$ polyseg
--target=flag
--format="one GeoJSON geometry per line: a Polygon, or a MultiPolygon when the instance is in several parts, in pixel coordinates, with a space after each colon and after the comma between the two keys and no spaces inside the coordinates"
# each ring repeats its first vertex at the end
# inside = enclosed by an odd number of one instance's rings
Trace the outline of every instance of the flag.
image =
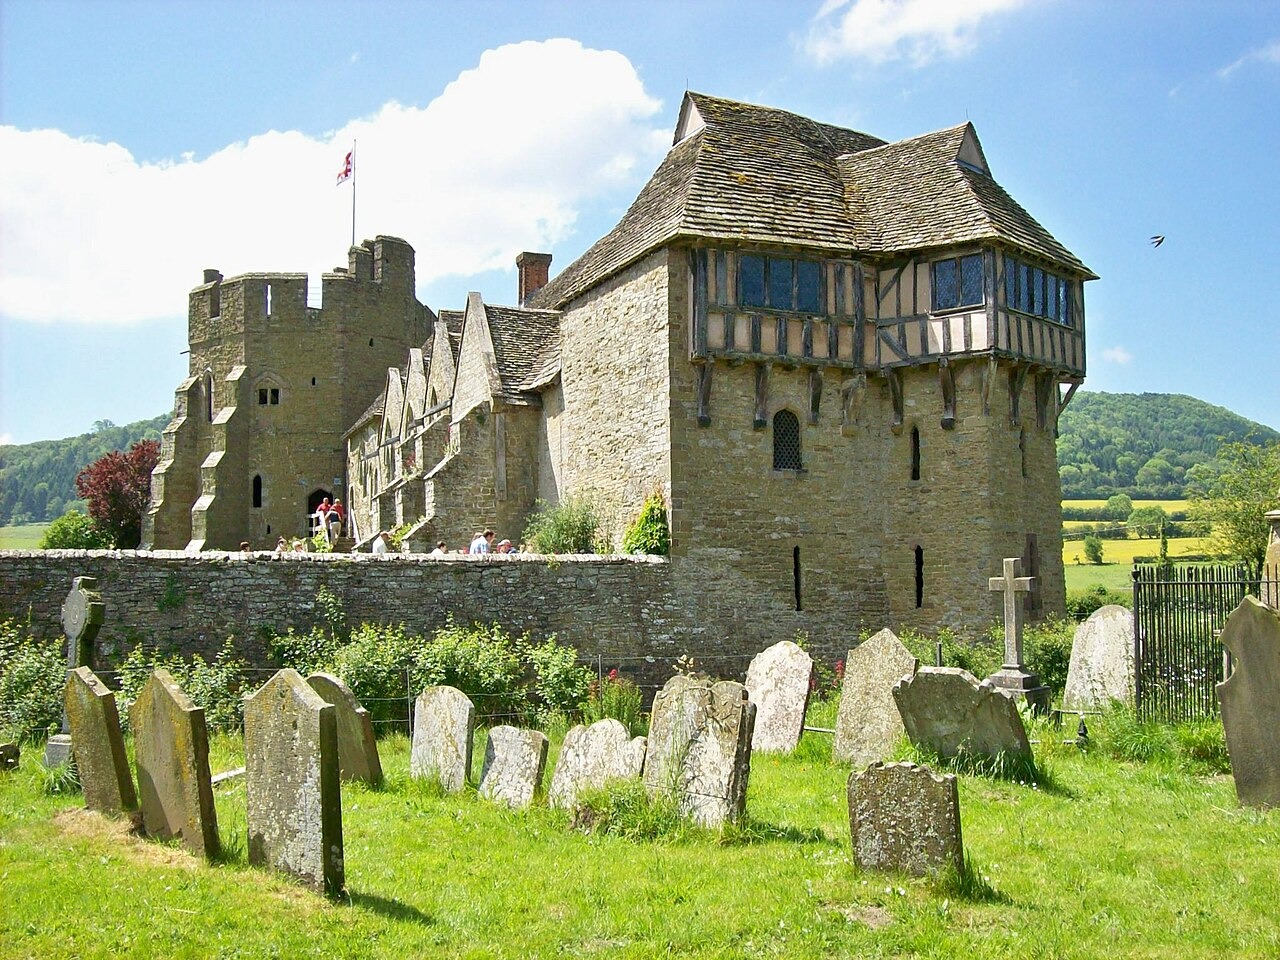
{"type": "Polygon", "coordinates": [[[354,149],[346,154],[342,167],[336,181],[336,185],[340,185],[353,176],[353,165],[354,149]]]}

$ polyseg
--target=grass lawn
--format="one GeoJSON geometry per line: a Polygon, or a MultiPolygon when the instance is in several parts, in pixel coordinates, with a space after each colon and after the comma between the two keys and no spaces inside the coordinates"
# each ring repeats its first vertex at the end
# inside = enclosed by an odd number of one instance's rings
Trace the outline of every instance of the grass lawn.
{"type": "Polygon", "coordinates": [[[0,526],[0,550],[33,550],[38,548],[39,543],[50,524],[45,523],[11,526],[0,526]]]}
{"type": "MultiPolygon", "coordinates": [[[[1280,814],[1239,809],[1230,777],[1196,777],[1167,766],[1123,764],[1096,753],[1081,755],[1045,727],[1039,759],[1052,775],[1046,788],[963,775],[960,786],[964,844],[988,886],[973,893],[898,876],[857,871],[851,863],[845,796],[846,769],[829,763],[830,738],[809,733],[793,758],[755,757],[749,791],[750,823],[718,834],[688,829],[656,841],[587,835],[569,830],[564,816],[540,807],[518,814],[468,795],[441,797],[407,776],[408,742],[397,736],[380,743],[389,783],[381,790],[342,787],[348,899],[334,904],[278,875],[246,866],[243,779],[215,791],[228,862],[211,868],[175,846],[138,839],[126,824],[81,811],[81,798],[42,794],[36,748],[28,749],[19,772],[0,775],[0,955],[7,957],[579,957],[913,956],[942,958],[1275,957],[1280,951],[1280,814]]],[[[237,764],[238,740],[217,738],[215,771],[237,764]]]]}
{"type": "Polygon", "coordinates": [[[1127,592],[1132,590],[1131,564],[1105,563],[1101,565],[1083,564],[1078,565],[1072,562],[1064,566],[1066,590],[1071,591],[1088,589],[1100,585],[1115,591],[1127,592]]]}

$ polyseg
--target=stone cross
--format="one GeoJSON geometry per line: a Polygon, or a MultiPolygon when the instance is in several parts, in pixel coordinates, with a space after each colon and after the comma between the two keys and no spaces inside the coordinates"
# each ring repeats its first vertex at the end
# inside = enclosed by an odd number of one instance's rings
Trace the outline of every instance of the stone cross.
{"type": "Polygon", "coordinates": [[[1035,589],[1035,578],[1021,576],[1021,559],[1016,558],[1003,558],[1003,576],[989,578],[989,591],[1004,594],[1004,619],[1005,651],[1003,668],[988,679],[997,687],[1017,698],[1025,698],[1040,713],[1048,710],[1051,690],[1044,686],[1037,675],[1027,670],[1023,662],[1023,637],[1022,606],[1019,595],[1035,589]]]}
{"type": "MultiPolygon", "coordinates": [[[[73,578],[72,587],[61,608],[61,622],[67,643],[67,669],[69,673],[82,666],[92,666],[94,641],[105,618],[105,606],[97,589],[97,578],[82,576],[73,578]]],[[[46,744],[45,765],[52,767],[67,761],[71,752],[70,729],[65,707],[62,716],[61,733],[49,738],[46,744]]]]}

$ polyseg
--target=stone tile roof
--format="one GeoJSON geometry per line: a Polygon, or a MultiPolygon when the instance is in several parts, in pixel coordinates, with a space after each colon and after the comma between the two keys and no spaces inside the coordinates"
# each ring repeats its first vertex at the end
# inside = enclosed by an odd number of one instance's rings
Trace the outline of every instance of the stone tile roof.
{"type": "Polygon", "coordinates": [[[559,311],[517,308],[485,304],[484,309],[488,321],[503,398],[509,401],[528,402],[527,392],[546,379],[548,367],[558,369],[560,353],[559,311]]]}
{"type": "Polygon", "coordinates": [[[818,122],[788,112],[689,92],[681,116],[694,109],[704,125],[674,145],[616,227],[540,290],[531,301],[532,306],[557,309],[617,271],[677,236],[694,236],[766,245],[877,253],[981,240],[1002,240],[1093,276],[1089,269],[1061,245],[985,172],[959,161],[958,154],[972,128],[967,124],[892,144],[866,134],[818,122]]]}
{"type": "Polygon", "coordinates": [[[441,310],[438,317],[440,321],[444,322],[448,333],[455,357],[457,356],[461,343],[462,331],[465,311],[449,310],[441,310]]]}
{"type": "Polygon", "coordinates": [[[344,442],[372,420],[381,418],[384,409],[385,389],[378,394],[374,400],[343,435],[344,442]]]}

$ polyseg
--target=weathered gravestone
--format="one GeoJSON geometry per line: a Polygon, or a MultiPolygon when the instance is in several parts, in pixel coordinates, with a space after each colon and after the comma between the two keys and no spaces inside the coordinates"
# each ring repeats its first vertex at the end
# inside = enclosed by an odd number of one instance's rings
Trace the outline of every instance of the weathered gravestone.
{"type": "Polygon", "coordinates": [[[848,805],[854,860],[863,869],[892,870],[921,877],[950,865],[958,869],[964,867],[957,780],[954,774],[938,775],[927,767],[909,763],[875,762],[865,769],[851,773],[847,787],[848,805]]]}
{"type": "Polygon", "coordinates": [[[1011,758],[1031,759],[1032,753],[1016,700],[989,680],[979,681],[963,668],[919,667],[913,677],[902,680],[892,689],[906,732],[913,744],[932,751],[944,758],[954,757],[963,752],[979,756],[992,757],[1002,754],[1011,758]]]}
{"type": "Polygon", "coordinates": [[[20,760],[20,749],[17,743],[0,743],[0,771],[10,771],[18,768],[20,760]]]}
{"type": "Polygon", "coordinates": [[[802,734],[813,669],[813,658],[793,641],[782,641],[757,654],[748,668],[745,685],[750,699],[757,709],[751,749],[765,752],[788,753],[794,751],[802,734]]]}
{"type": "Polygon", "coordinates": [[[1069,709],[1091,709],[1105,707],[1114,701],[1130,706],[1134,705],[1135,662],[1133,613],[1125,607],[1113,604],[1101,607],[1075,629],[1067,680],[1063,697],[1063,707],[1069,709]]]}
{"type": "Polygon", "coordinates": [[[410,775],[415,778],[436,778],[447,793],[458,792],[464,789],[470,776],[475,722],[475,709],[469,698],[458,689],[448,686],[427,687],[415,701],[414,725],[410,763],[410,775]]]}
{"type": "Polygon", "coordinates": [[[282,669],[246,700],[244,718],[248,848],[249,862],[287,872],[331,896],[339,895],[345,883],[342,820],[335,711],[292,669],[282,669]]]}
{"type": "Polygon", "coordinates": [[[478,793],[482,797],[504,803],[513,808],[523,808],[530,805],[542,780],[548,748],[548,739],[542,732],[503,725],[491,728],[488,734],[484,761],[478,793]]]}
{"type": "Polygon", "coordinates": [[[334,706],[337,730],[340,777],[344,780],[364,782],[376,786],[383,777],[377,745],[368,711],[360,704],[351,690],[339,677],[317,671],[306,678],[306,682],[328,703],[334,706]]]}
{"type": "Polygon", "coordinates": [[[562,744],[548,793],[549,804],[553,807],[572,809],[576,804],[579,793],[586,789],[599,789],[611,781],[640,777],[644,765],[646,737],[631,738],[628,728],[616,719],[606,718],[588,726],[576,725],[568,731],[562,744]]]}
{"type": "Polygon", "coordinates": [[[137,799],[122,736],[115,696],[88,667],[78,667],[70,673],[65,688],[64,701],[75,761],[87,808],[111,815],[136,809],[137,799]]]}
{"type": "Polygon", "coordinates": [[[1003,559],[1002,576],[989,578],[989,591],[1003,593],[1003,614],[1005,653],[1003,667],[988,678],[990,682],[1016,698],[1025,699],[1039,712],[1045,712],[1049,709],[1051,690],[1040,682],[1040,678],[1026,668],[1023,659],[1023,603],[1018,594],[1036,590],[1035,578],[1022,576],[1022,560],[1016,557],[1003,559]]]}
{"type": "Polygon", "coordinates": [[[833,759],[860,767],[887,757],[905,731],[892,691],[896,682],[915,674],[919,662],[887,627],[848,652],[833,742],[833,759]]]}
{"type": "Polygon", "coordinates": [[[751,741],[756,709],[743,685],[732,681],[713,681],[678,675],[669,680],[655,698],[652,709],[643,780],[650,796],[665,793],[674,797],[682,814],[700,825],[711,827],[740,818],[744,813],[751,758],[751,741]]]}
{"type": "MultiPolygon", "coordinates": [[[[82,666],[92,667],[94,641],[105,619],[105,607],[97,590],[97,580],[93,577],[76,577],[61,609],[61,621],[67,644],[67,670],[71,671],[82,666]]],[[[45,751],[45,766],[54,767],[66,762],[71,754],[71,738],[67,715],[64,709],[61,732],[47,739],[45,751]]]]}
{"type": "Polygon", "coordinates": [[[219,842],[208,756],[208,739],[204,713],[178,686],[167,670],[157,669],[148,678],[130,708],[131,727],[134,737],[139,796],[144,828],[148,835],[162,839],[180,837],[187,848],[196,855],[212,859],[218,854],[219,842]]]}
{"type": "Polygon", "coordinates": [[[1242,804],[1261,807],[1280,807],[1280,614],[1247,595],[1224,624],[1220,639],[1231,655],[1233,667],[1231,675],[1217,687],[1226,739],[1238,798],[1242,804]]]}

